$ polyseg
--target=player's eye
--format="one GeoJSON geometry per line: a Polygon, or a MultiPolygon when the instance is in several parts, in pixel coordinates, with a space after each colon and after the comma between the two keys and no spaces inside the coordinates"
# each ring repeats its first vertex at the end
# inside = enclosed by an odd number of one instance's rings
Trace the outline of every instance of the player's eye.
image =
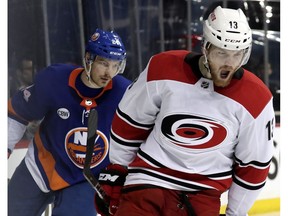
{"type": "Polygon", "coordinates": [[[108,67],[110,65],[105,61],[100,60],[99,62],[98,60],[98,64],[102,65],[103,66],[108,67]]]}

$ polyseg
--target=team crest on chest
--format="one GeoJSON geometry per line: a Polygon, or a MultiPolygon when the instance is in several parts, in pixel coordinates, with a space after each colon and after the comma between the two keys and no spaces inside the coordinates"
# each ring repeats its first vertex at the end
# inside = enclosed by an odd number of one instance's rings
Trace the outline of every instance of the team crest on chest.
{"type": "Polygon", "coordinates": [[[186,114],[176,114],[167,116],[163,119],[161,127],[161,131],[165,138],[170,142],[182,147],[194,149],[200,149],[211,148],[216,146],[222,143],[226,138],[228,134],[227,128],[220,122],[214,119],[186,114]]]}
{"type": "MultiPolygon", "coordinates": [[[[66,136],[65,141],[65,149],[68,156],[73,163],[78,167],[83,169],[84,167],[86,151],[86,143],[88,134],[87,129],[86,127],[80,127],[69,131],[66,136]]],[[[101,131],[97,130],[96,132],[98,136],[97,137],[94,144],[94,148],[92,157],[91,162],[91,168],[94,168],[104,160],[108,153],[109,146],[108,145],[108,140],[106,136],[101,131]]]]}

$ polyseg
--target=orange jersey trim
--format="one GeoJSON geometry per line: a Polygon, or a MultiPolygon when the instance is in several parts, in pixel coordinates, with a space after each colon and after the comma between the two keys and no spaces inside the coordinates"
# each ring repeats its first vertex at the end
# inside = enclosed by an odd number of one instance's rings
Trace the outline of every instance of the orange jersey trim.
{"type": "Polygon", "coordinates": [[[8,114],[12,115],[13,116],[26,124],[30,123],[29,122],[29,121],[23,118],[17,114],[13,108],[12,103],[11,97],[8,101],[8,114]]]}
{"type": "Polygon", "coordinates": [[[49,182],[50,188],[53,190],[58,190],[66,187],[70,185],[58,174],[58,173],[55,169],[55,161],[51,153],[45,149],[45,148],[40,138],[39,132],[38,131],[35,135],[35,143],[37,147],[38,151],[38,157],[43,168],[45,172],[49,182]]]}

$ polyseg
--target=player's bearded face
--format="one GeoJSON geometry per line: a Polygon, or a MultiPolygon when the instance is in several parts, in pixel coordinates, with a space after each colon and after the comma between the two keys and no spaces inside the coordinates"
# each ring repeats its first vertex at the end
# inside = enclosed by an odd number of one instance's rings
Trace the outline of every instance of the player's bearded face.
{"type": "Polygon", "coordinates": [[[120,63],[119,61],[110,60],[105,58],[99,57],[97,56],[95,60],[92,65],[91,72],[91,79],[94,83],[95,84],[100,87],[105,87],[110,81],[117,73],[120,63]]]}
{"type": "Polygon", "coordinates": [[[210,49],[207,57],[209,64],[211,74],[214,84],[219,87],[226,87],[230,83],[233,76],[236,71],[239,67],[242,61],[244,54],[243,50],[237,51],[227,50],[216,47],[211,47],[211,49],[210,49]]]}

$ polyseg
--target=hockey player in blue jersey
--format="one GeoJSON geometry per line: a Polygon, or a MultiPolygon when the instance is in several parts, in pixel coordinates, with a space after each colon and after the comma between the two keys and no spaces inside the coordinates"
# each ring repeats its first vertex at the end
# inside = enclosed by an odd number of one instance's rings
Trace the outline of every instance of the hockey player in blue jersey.
{"type": "Polygon", "coordinates": [[[96,216],[94,205],[94,190],[83,176],[83,168],[85,159],[87,132],[87,119],[91,109],[96,109],[99,115],[97,132],[98,138],[96,142],[91,162],[92,173],[97,176],[100,170],[109,164],[108,152],[109,148],[108,140],[112,119],[118,104],[127,87],[132,82],[120,75],[124,72],[126,61],[126,51],[121,39],[116,33],[97,29],[87,43],[83,65],[85,67],[65,64],[55,64],[48,67],[38,73],[32,85],[20,91],[8,101],[8,158],[16,143],[20,140],[24,133],[28,122],[35,120],[42,120],[41,124],[29,146],[24,159],[16,169],[8,185],[8,216],[40,216],[49,204],[53,203],[52,215],[62,216],[67,215],[71,216],[75,215],[96,216]]]}

